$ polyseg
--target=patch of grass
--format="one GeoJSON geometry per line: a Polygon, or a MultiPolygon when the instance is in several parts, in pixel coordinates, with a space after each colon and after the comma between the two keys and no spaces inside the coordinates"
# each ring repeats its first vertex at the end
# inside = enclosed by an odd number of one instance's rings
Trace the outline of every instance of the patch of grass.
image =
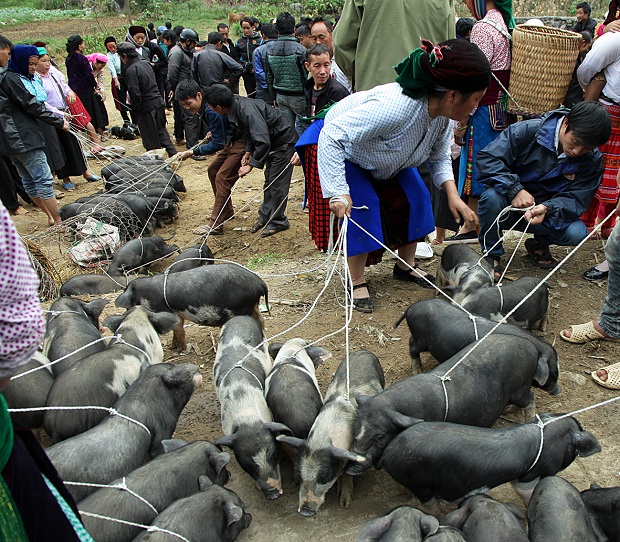
{"type": "Polygon", "coordinates": [[[281,254],[273,253],[267,253],[263,255],[250,258],[247,264],[247,268],[253,270],[261,268],[278,262],[282,260],[283,256],[281,254]]]}
{"type": "Polygon", "coordinates": [[[33,8],[34,7],[21,7],[0,8],[0,24],[16,24],[65,19],[80,17],[84,17],[85,13],[82,9],[63,10],[59,9],[49,10],[33,8]]]}

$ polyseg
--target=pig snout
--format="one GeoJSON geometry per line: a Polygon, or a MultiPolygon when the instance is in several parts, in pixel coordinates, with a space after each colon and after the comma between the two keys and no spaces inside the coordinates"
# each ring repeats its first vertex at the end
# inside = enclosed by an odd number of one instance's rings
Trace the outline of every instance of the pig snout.
{"type": "Polygon", "coordinates": [[[311,492],[307,492],[300,503],[298,511],[302,516],[307,517],[312,517],[316,515],[319,509],[323,503],[325,499],[320,497],[318,497],[311,492]]]}
{"type": "Polygon", "coordinates": [[[203,383],[203,379],[202,374],[198,373],[193,376],[193,380],[194,388],[195,390],[201,388],[203,383]]]}
{"type": "Polygon", "coordinates": [[[279,479],[269,478],[264,482],[257,482],[259,489],[263,492],[264,496],[267,500],[274,500],[278,498],[282,495],[283,491],[281,487],[281,483],[279,479]]]}

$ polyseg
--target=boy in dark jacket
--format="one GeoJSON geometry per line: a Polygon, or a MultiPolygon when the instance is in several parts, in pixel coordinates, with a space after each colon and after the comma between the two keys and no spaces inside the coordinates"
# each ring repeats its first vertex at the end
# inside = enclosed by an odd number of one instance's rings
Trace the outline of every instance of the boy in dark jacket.
{"type": "Polygon", "coordinates": [[[245,97],[235,96],[225,85],[213,85],[204,92],[206,102],[213,111],[226,116],[231,126],[245,142],[245,152],[238,172],[240,177],[247,175],[255,167],[265,170],[264,199],[258,213],[258,220],[250,230],[252,234],[262,229],[261,237],[267,237],[288,229],[290,225],[285,213],[293,167],[290,161],[294,151],[293,145],[296,140],[296,133],[278,109],[271,107],[261,100],[252,100],[245,97]]]}
{"type": "Polygon", "coordinates": [[[141,60],[132,44],[126,42],[118,45],[117,50],[125,69],[125,78],[133,112],[135,113],[137,123],[140,130],[143,145],[146,150],[165,148],[170,157],[177,153],[166,128],[165,103],[158,90],[155,75],[148,62],[141,60]]]}
{"type": "Polygon", "coordinates": [[[611,120],[605,108],[596,102],[580,102],[572,110],[562,109],[549,112],[539,119],[528,120],[511,125],[494,141],[478,153],[474,166],[479,170],[480,180],[485,186],[479,202],[480,242],[483,252],[490,251],[489,258],[497,273],[504,250],[500,241],[501,229],[513,226],[521,231],[528,225],[527,232],[535,235],[526,241],[525,246],[533,264],[543,269],[552,268],[555,262],[549,250],[549,245],[576,246],[587,234],[586,227],[579,217],[588,207],[600,183],[603,172],[602,155],[596,147],[605,143],[611,134],[611,120]],[[499,214],[508,206],[524,209],[525,213],[513,211],[502,217],[501,224],[496,224],[499,214]],[[523,220],[515,224],[524,215],[523,220]]]}
{"type": "Polygon", "coordinates": [[[262,41],[260,34],[254,29],[253,21],[249,18],[244,18],[241,22],[241,26],[243,34],[236,42],[234,53],[234,58],[240,63],[243,68],[243,73],[242,75],[247,96],[250,98],[255,98],[256,90],[256,81],[254,76],[252,60],[254,50],[261,45],[262,41]]]}

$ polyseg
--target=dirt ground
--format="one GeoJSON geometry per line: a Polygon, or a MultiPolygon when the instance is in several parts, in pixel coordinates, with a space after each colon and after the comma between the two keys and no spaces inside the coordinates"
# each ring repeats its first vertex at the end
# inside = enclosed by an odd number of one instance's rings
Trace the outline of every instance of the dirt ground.
{"type": "MultiPolygon", "coordinates": [[[[344,322],[344,311],[337,300],[342,298],[342,285],[334,279],[305,322],[297,326],[323,287],[325,274],[325,256],[316,250],[308,232],[308,216],[301,208],[303,197],[303,176],[300,168],[295,168],[287,211],[292,229],[264,239],[247,231],[254,222],[261,197],[262,177],[258,169],[237,183],[232,197],[238,214],[225,227],[225,235],[210,237],[208,243],[216,257],[246,264],[251,260],[265,263],[252,268],[268,283],[271,313],[265,317],[268,338],[295,325],[279,341],[294,337],[315,341],[340,328],[344,322]]],[[[228,487],[239,494],[253,518],[252,526],[240,535],[239,541],[294,541],[355,540],[360,527],[370,519],[402,504],[415,504],[410,493],[381,471],[371,471],[355,479],[353,501],[349,509],[340,509],[334,487],[316,518],[304,518],[297,513],[299,491],[293,482],[291,465],[283,461],[282,472],[284,494],[276,501],[266,501],[247,474],[242,471],[231,454],[231,479],[228,487]]],[[[618,360],[620,345],[601,343],[578,346],[560,340],[558,332],[569,324],[581,323],[597,316],[606,294],[606,283],[592,284],[582,278],[582,272],[604,258],[602,241],[590,241],[548,281],[551,288],[550,322],[546,333],[539,334],[557,347],[561,365],[561,393],[553,397],[536,389],[538,412],[570,412],[616,396],[615,392],[596,385],[588,375],[590,371],[618,360]]],[[[393,262],[386,258],[382,263],[369,269],[366,274],[375,302],[375,312],[371,314],[354,313],[350,328],[350,347],[352,351],[366,349],[377,355],[384,369],[388,386],[410,374],[407,326],[403,325],[394,331],[391,326],[411,303],[435,295],[432,291],[391,279],[393,262]]],[[[216,440],[221,434],[219,406],[212,385],[212,369],[219,330],[188,323],[186,332],[193,348],[189,354],[182,355],[167,348],[172,336],[163,337],[166,361],[197,364],[205,381],[203,387],[195,393],[180,418],[175,436],[191,441],[199,439],[216,440]]],[[[589,458],[577,459],[562,475],[582,490],[594,482],[605,487],[619,485],[620,455],[618,407],[613,404],[578,415],[584,428],[594,433],[601,443],[603,452],[589,458]]],[[[183,177],[189,192],[181,194],[180,215],[176,222],[155,233],[183,248],[200,240],[190,232],[204,222],[214,202],[206,171],[211,158],[201,162],[187,160],[177,171],[183,177]]],[[[316,369],[321,389],[324,393],[336,368],[345,357],[345,336],[342,332],[319,342],[333,353],[333,358],[316,369]]],[[[37,234],[46,230],[45,215],[29,207],[30,215],[13,217],[21,234],[37,234]]],[[[532,267],[522,248],[514,259],[508,274],[512,277],[531,276],[543,277],[547,273],[532,267]]],[[[62,205],[103,187],[98,183],[88,183],[74,177],[78,190],[67,193],[62,205]]],[[[491,492],[495,497],[521,505],[512,488],[508,484],[491,492]]],[[[126,148],[128,156],[142,153],[140,140],[133,142],[109,140],[126,148]]],[[[497,425],[504,426],[523,420],[516,414],[507,414],[497,425]]],[[[439,257],[422,263],[423,268],[434,274],[439,257]]],[[[552,246],[553,255],[560,260],[568,253],[567,249],[552,246]]],[[[110,125],[121,124],[120,115],[110,110],[110,125]]],[[[423,367],[428,370],[434,366],[434,360],[423,356],[423,367]]],[[[105,163],[90,160],[91,167],[97,174],[105,163]]],[[[104,312],[104,316],[119,312],[111,303],[104,312]]],[[[168,263],[162,261],[152,271],[162,271],[168,263]]],[[[172,130],[172,115],[168,113],[169,129],[172,130]]],[[[514,239],[507,246],[516,246],[514,239]]],[[[434,249],[438,255],[443,247],[434,249]]]]}

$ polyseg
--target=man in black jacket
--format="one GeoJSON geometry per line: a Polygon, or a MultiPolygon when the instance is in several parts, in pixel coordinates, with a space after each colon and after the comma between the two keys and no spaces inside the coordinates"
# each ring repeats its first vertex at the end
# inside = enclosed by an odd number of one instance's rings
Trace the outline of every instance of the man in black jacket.
{"type": "MultiPolygon", "coordinates": [[[[58,214],[58,207],[53,188],[53,178],[44,151],[45,143],[37,123],[38,119],[59,129],[69,130],[68,122],[50,113],[24,86],[19,75],[7,69],[12,43],[5,36],[0,36],[0,156],[10,157],[18,172],[25,188],[32,200],[47,216],[49,225],[59,224],[61,220],[58,214]]],[[[11,182],[11,179],[1,179],[5,183],[11,182]]]]}
{"type": "Polygon", "coordinates": [[[231,79],[237,79],[243,73],[243,68],[229,56],[222,52],[222,48],[223,37],[218,32],[211,32],[208,36],[208,43],[203,50],[195,54],[192,63],[191,70],[193,79],[198,82],[203,93],[210,85],[216,83],[222,83],[228,86],[231,79]]]}
{"type": "Polygon", "coordinates": [[[125,69],[125,76],[131,103],[141,135],[143,145],[146,150],[165,148],[170,157],[177,153],[166,128],[165,103],[158,90],[154,72],[148,63],[140,59],[137,52],[132,44],[126,42],[118,45],[117,50],[125,69]]]}
{"type": "Polygon", "coordinates": [[[209,107],[218,114],[226,115],[230,124],[245,141],[245,152],[239,171],[239,177],[247,176],[254,168],[265,169],[264,198],[258,213],[258,220],[250,230],[252,234],[262,229],[261,237],[267,237],[288,229],[290,225],[285,213],[293,167],[290,161],[294,151],[293,145],[296,140],[296,134],[293,128],[276,108],[271,107],[261,100],[254,100],[235,95],[226,86],[217,84],[206,89],[204,96],[209,107]]]}
{"type": "Polygon", "coordinates": [[[236,42],[234,55],[236,60],[240,63],[243,69],[243,75],[242,75],[247,96],[251,98],[255,98],[256,90],[256,81],[254,76],[252,60],[254,50],[262,44],[261,35],[254,29],[253,21],[249,18],[244,18],[241,22],[241,26],[243,34],[236,42]]]}

